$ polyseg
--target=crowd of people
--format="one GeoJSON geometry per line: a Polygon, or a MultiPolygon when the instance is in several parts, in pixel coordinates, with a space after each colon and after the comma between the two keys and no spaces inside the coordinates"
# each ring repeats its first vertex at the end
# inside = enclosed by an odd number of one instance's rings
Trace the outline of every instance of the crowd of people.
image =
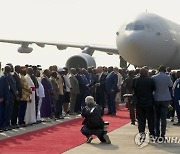
{"type": "Polygon", "coordinates": [[[172,125],[180,126],[180,86],[180,71],[175,72],[171,72],[170,69],[164,66],[160,66],[157,73],[153,69],[150,73],[148,68],[144,67],[138,70],[139,73],[134,77],[133,72],[129,71],[129,77],[125,81],[128,90],[133,95],[125,95],[128,97],[128,101],[130,113],[132,124],[135,124],[136,117],[138,121],[138,129],[140,134],[143,139],[145,135],[146,120],[147,120],[149,132],[149,135],[154,138],[163,140],[165,139],[167,122],[166,121],[167,118],[172,118],[171,121],[174,122],[175,112],[176,111],[178,122],[172,125]],[[136,113],[134,112],[136,108],[136,113]]]}
{"type": "Polygon", "coordinates": [[[90,95],[95,97],[97,103],[102,107],[104,115],[104,109],[107,101],[108,107],[108,114],[116,115],[116,108],[115,99],[120,100],[120,95],[118,98],[116,94],[119,92],[122,81],[122,77],[118,71],[118,68],[108,67],[110,68],[102,67],[93,68],[89,67],[87,70],[83,68],[71,68],[69,71],[67,67],[59,68],[55,65],[49,67],[49,69],[42,70],[37,66],[20,66],[18,65],[14,67],[9,62],[3,69],[3,73],[0,79],[0,132],[6,131],[17,128],[38,123],[42,121],[49,121],[59,119],[63,119],[67,114],[71,115],[75,115],[80,114],[82,109],[85,105],[85,100],[86,96],[90,95]]]}
{"type": "Polygon", "coordinates": [[[119,104],[126,101],[123,96],[130,96],[126,94],[131,94],[131,99],[128,99],[127,103],[130,113],[130,117],[133,125],[138,119],[138,128],[140,133],[145,133],[146,118],[148,120],[150,135],[165,136],[166,126],[166,117],[172,117],[172,121],[174,120],[175,112],[176,111],[178,122],[174,124],[180,127],[180,71],[173,72],[168,68],[161,66],[158,71],[152,70],[151,71],[146,67],[134,70],[119,69],[118,67],[102,67],[100,66],[96,68],[92,67],[84,68],[71,68],[69,71],[67,67],[60,68],[55,65],[49,67],[49,68],[42,71],[38,66],[21,66],[17,65],[14,68],[12,64],[7,64],[3,69],[3,73],[0,79],[0,132],[1,132],[38,123],[42,121],[49,121],[59,119],[64,119],[64,116],[69,115],[75,115],[80,114],[85,106],[85,98],[92,95],[96,102],[102,109],[102,115],[107,114],[112,116],[116,116],[116,112],[119,108],[119,104]],[[173,110],[167,113],[169,106],[170,103],[173,110]],[[133,103],[135,97],[137,103],[133,103]],[[107,112],[105,112],[105,108],[107,108],[107,112]]]}

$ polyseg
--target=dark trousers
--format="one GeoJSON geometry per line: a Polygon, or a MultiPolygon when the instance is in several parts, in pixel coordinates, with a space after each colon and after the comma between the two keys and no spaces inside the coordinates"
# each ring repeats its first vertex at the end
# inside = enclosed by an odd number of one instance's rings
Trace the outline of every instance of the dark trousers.
{"type": "Polygon", "coordinates": [[[179,102],[174,102],[174,104],[177,115],[178,122],[180,122],[180,107],[179,102]]]}
{"type": "Polygon", "coordinates": [[[19,104],[18,119],[18,124],[20,125],[25,124],[24,119],[27,106],[27,101],[20,101],[19,104]]]}
{"type": "Polygon", "coordinates": [[[108,111],[110,114],[115,113],[116,113],[116,109],[115,102],[116,93],[107,93],[108,109],[108,111]]]}
{"type": "Polygon", "coordinates": [[[99,91],[102,89],[100,89],[96,91],[96,103],[101,106],[103,111],[104,111],[105,105],[105,95],[104,91],[99,91]]]}
{"type": "Polygon", "coordinates": [[[85,99],[88,95],[88,91],[85,91],[85,92],[81,94],[81,109],[85,107],[85,99]]]}
{"type": "Polygon", "coordinates": [[[135,112],[135,106],[131,101],[129,104],[129,110],[131,122],[135,122],[135,117],[136,119],[135,112]]]}
{"type": "Polygon", "coordinates": [[[55,114],[56,118],[57,118],[62,115],[62,108],[64,101],[64,95],[61,95],[60,93],[58,100],[55,104],[55,114]]]}
{"type": "Polygon", "coordinates": [[[76,98],[75,107],[74,111],[78,113],[81,112],[81,94],[78,94],[76,98]]]}
{"type": "Polygon", "coordinates": [[[10,94],[10,100],[8,105],[6,105],[6,109],[5,118],[5,125],[6,127],[10,126],[10,123],[13,111],[14,102],[14,98],[13,94],[10,94]]]}
{"type": "Polygon", "coordinates": [[[139,133],[143,133],[145,132],[146,122],[146,118],[148,123],[148,128],[151,135],[155,135],[154,122],[154,107],[152,106],[144,106],[136,105],[136,112],[138,120],[138,127],[139,133]]]}
{"type": "Polygon", "coordinates": [[[11,118],[11,125],[17,125],[17,121],[19,106],[19,101],[15,101],[14,104],[11,118]]]}
{"type": "Polygon", "coordinates": [[[70,113],[76,112],[75,111],[75,106],[76,102],[77,94],[70,94],[70,113]]]}
{"type": "Polygon", "coordinates": [[[1,102],[0,105],[0,129],[3,129],[5,126],[5,122],[7,117],[5,117],[6,110],[6,106],[5,102],[1,102]]]}
{"type": "Polygon", "coordinates": [[[168,110],[167,117],[168,118],[172,117],[172,119],[175,115],[175,106],[173,101],[171,101],[170,104],[173,108],[173,110],[169,111],[168,110]]]}
{"type": "Polygon", "coordinates": [[[38,110],[39,98],[36,93],[35,91],[35,107],[36,117],[37,119],[38,110]]]}
{"type": "Polygon", "coordinates": [[[86,136],[87,138],[91,136],[92,135],[96,135],[99,139],[101,142],[106,142],[106,141],[103,136],[105,134],[103,130],[104,129],[89,129],[85,124],[81,129],[82,134],[86,136]]]}
{"type": "Polygon", "coordinates": [[[168,108],[169,102],[170,101],[156,101],[155,104],[155,113],[156,117],[155,120],[156,128],[155,126],[156,131],[156,135],[159,136],[160,136],[160,122],[161,124],[161,135],[162,137],[165,136],[166,131],[166,127],[167,123],[166,121],[168,108]]]}

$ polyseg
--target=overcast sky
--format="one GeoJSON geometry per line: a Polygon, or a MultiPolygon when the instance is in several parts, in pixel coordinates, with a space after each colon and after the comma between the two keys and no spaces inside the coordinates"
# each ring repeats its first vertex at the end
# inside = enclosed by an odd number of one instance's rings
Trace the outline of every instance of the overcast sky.
{"type": "MultiPolygon", "coordinates": [[[[51,42],[70,42],[77,43],[98,44],[103,45],[116,46],[115,42],[116,36],[115,34],[121,24],[129,17],[142,12],[149,12],[154,13],[169,19],[178,23],[180,23],[180,0],[128,0],[0,0],[0,16],[1,20],[0,29],[0,39],[31,40],[51,42]]],[[[48,46],[44,48],[37,47],[36,45],[32,45],[34,51],[30,54],[21,54],[17,52],[18,45],[15,45],[0,43],[0,60],[3,66],[7,63],[20,64],[20,65],[31,64],[41,64],[45,68],[52,64],[56,64],[61,67],[65,66],[67,59],[73,55],[81,52],[80,49],[69,48],[63,51],[59,51],[56,47],[48,46]]],[[[119,66],[119,60],[118,56],[110,56],[104,53],[95,52],[93,56],[95,58],[97,65],[115,66],[119,66]]]]}

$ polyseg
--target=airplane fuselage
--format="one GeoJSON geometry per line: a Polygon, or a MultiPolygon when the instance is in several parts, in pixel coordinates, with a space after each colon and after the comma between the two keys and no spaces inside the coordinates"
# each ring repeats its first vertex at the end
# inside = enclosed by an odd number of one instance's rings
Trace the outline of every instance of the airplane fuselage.
{"type": "Polygon", "coordinates": [[[120,28],[117,34],[116,42],[119,54],[127,61],[131,64],[138,66],[142,66],[157,67],[161,65],[169,66],[175,69],[180,68],[180,25],[168,20],[154,14],[146,13],[142,13],[122,26],[120,28]]]}

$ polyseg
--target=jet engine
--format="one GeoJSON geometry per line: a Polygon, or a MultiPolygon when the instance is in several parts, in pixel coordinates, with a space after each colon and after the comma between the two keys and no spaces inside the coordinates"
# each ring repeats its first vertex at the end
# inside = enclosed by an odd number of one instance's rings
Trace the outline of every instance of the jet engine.
{"type": "Polygon", "coordinates": [[[93,66],[96,67],[96,64],[94,58],[88,54],[84,53],[80,53],[79,55],[75,55],[69,58],[66,63],[66,67],[69,68],[86,68],[86,70],[89,66],[93,66]]]}
{"type": "Polygon", "coordinates": [[[18,48],[18,52],[21,53],[31,53],[33,50],[33,48],[29,47],[22,47],[22,46],[18,48]]]}

